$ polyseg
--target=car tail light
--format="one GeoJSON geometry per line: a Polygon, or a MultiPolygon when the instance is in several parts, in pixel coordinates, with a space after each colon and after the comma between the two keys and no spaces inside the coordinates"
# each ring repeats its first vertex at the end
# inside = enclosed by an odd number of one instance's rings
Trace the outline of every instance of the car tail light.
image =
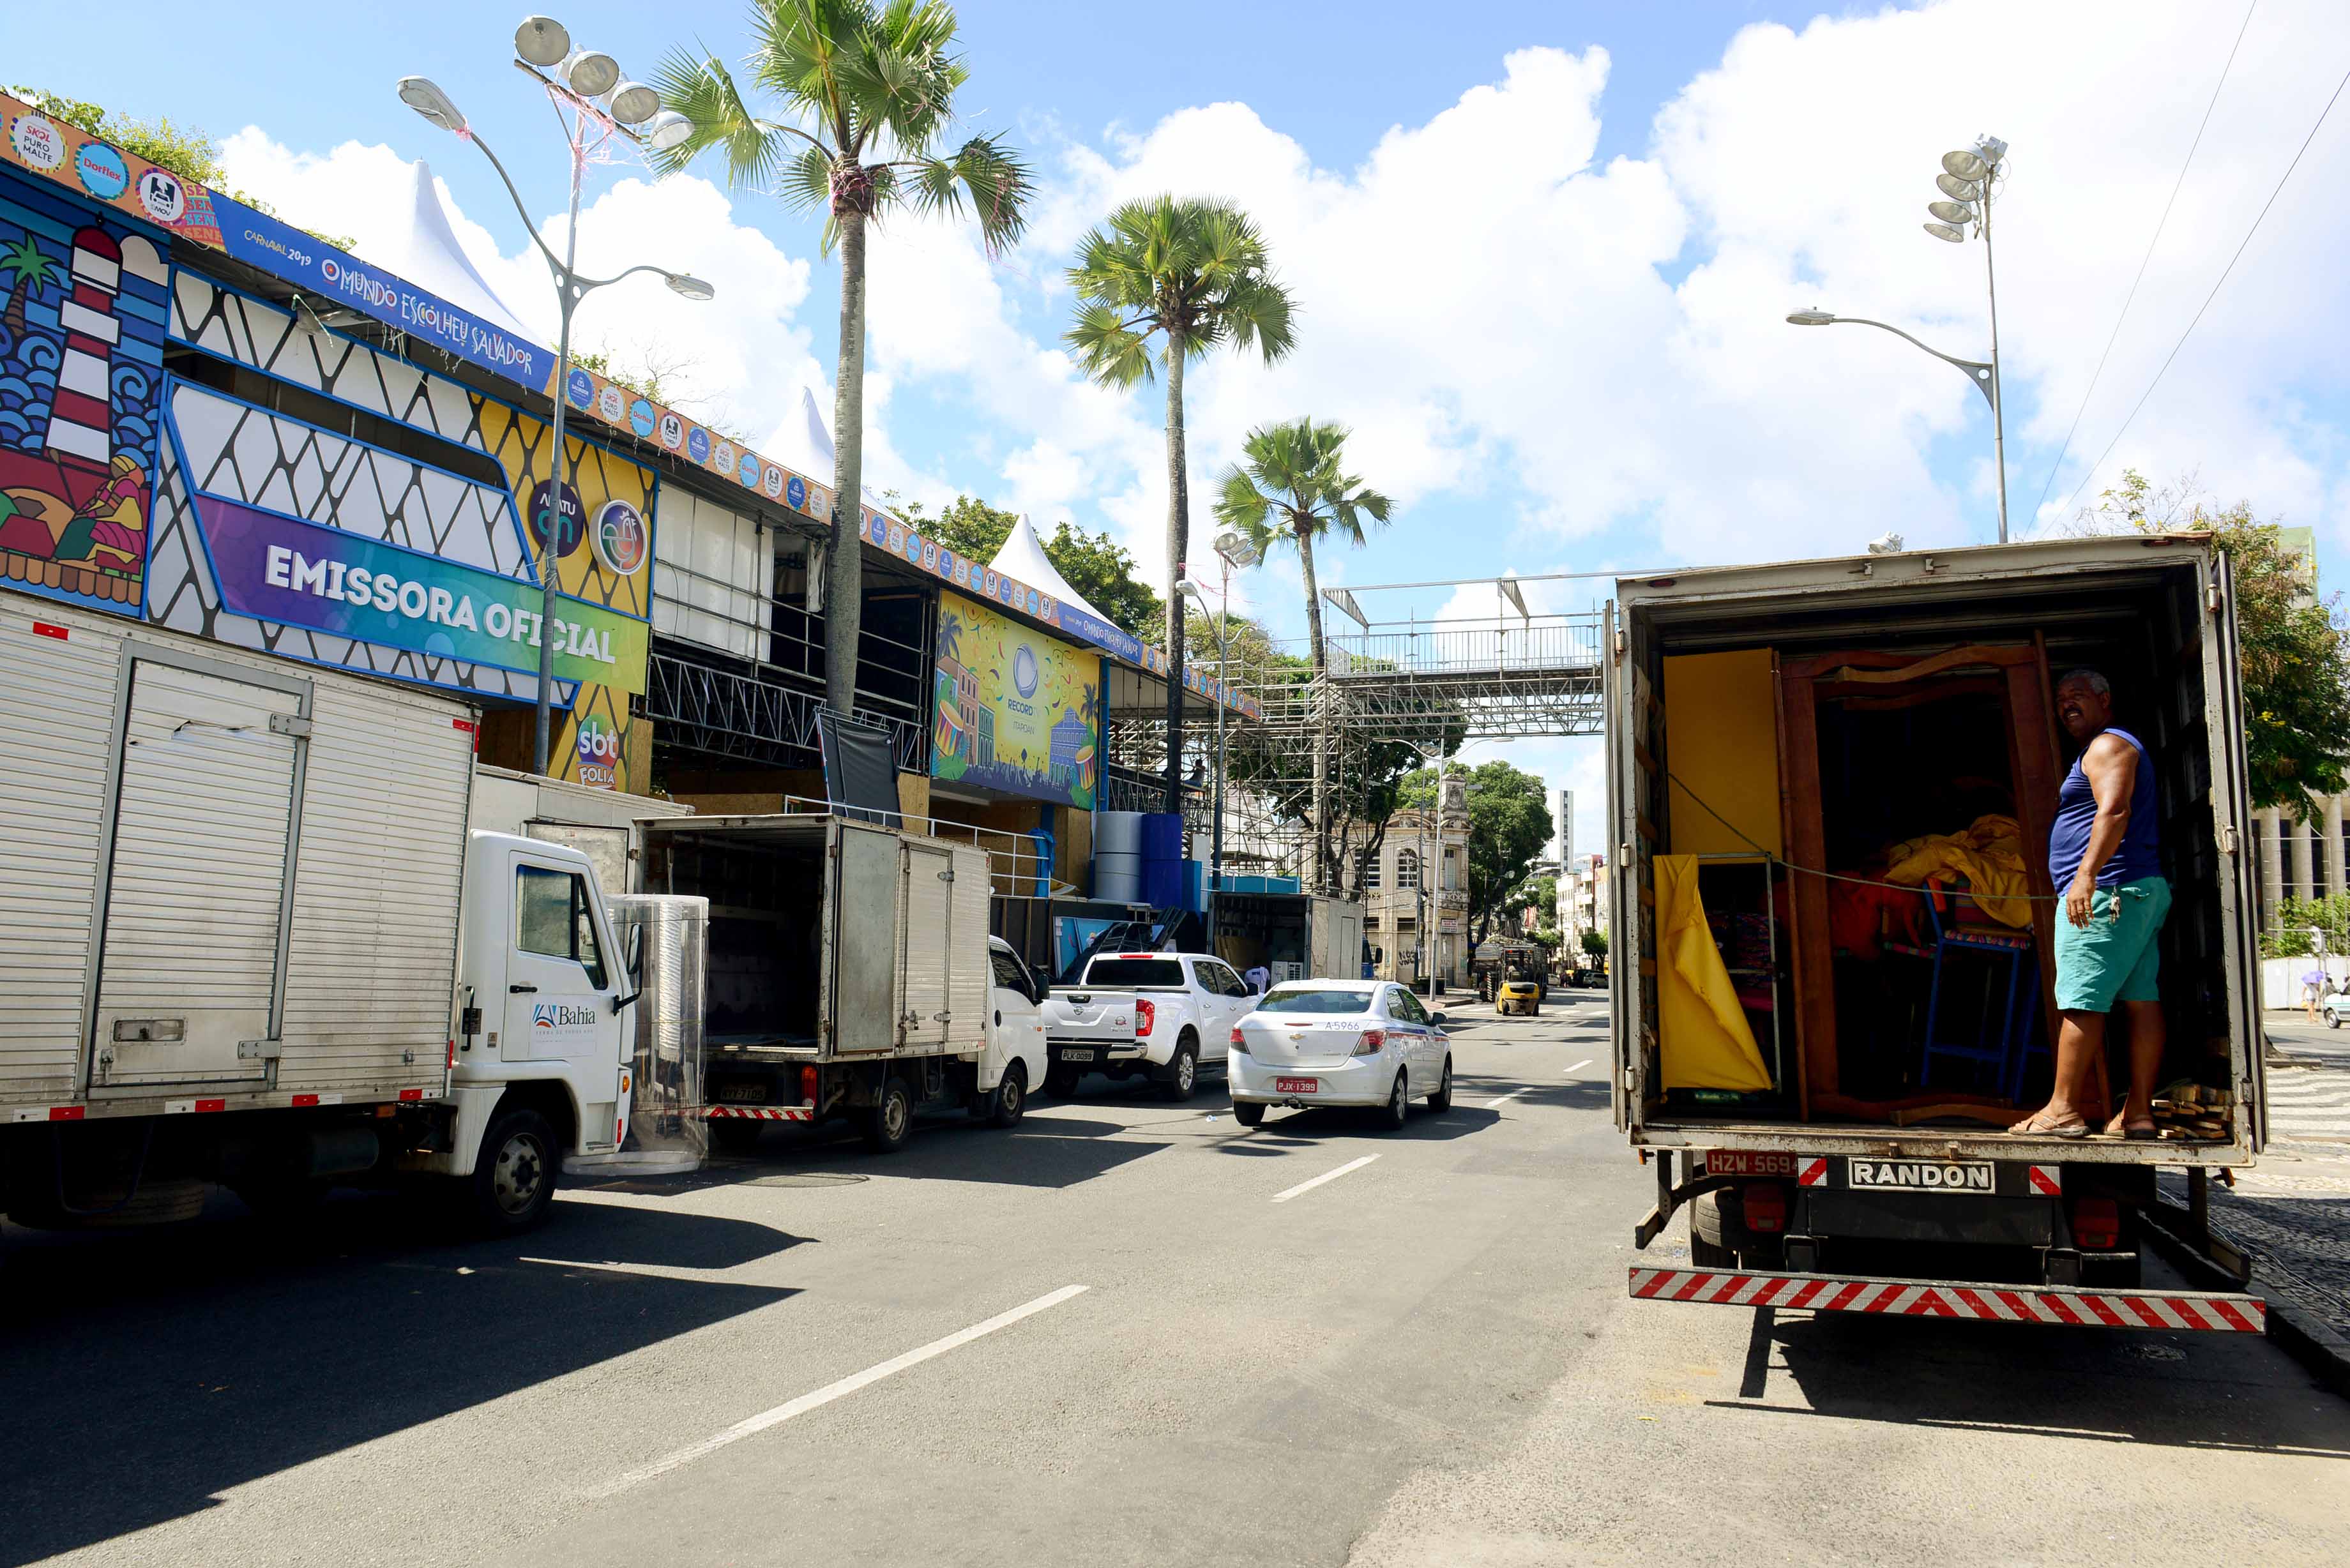
{"type": "Polygon", "coordinates": [[[2082,1198],[2072,1204],[2072,1225],[2075,1246],[2091,1251],[2111,1250],[2118,1244],[2120,1237],[2119,1210],[2115,1199],[2101,1198],[2082,1198]]]}
{"type": "Polygon", "coordinates": [[[1371,1029],[1363,1031],[1352,1054],[1357,1056],[1375,1055],[1382,1050],[1386,1043],[1386,1033],[1383,1030],[1371,1029]]]}
{"type": "Polygon", "coordinates": [[[1244,1055],[1248,1054],[1247,1042],[1240,1026],[1235,1025],[1231,1032],[1229,1044],[1231,1050],[1244,1055]]]}
{"type": "Polygon", "coordinates": [[[1776,1183],[1758,1183],[1746,1185],[1742,1189],[1742,1214],[1746,1229],[1756,1233],[1779,1233],[1786,1230],[1786,1197],[1784,1189],[1776,1183]]]}
{"type": "Polygon", "coordinates": [[[812,1106],[816,1105],[820,1075],[817,1067],[810,1065],[802,1067],[800,1077],[804,1103],[812,1106]]]}
{"type": "Polygon", "coordinates": [[[1151,1033],[1155,1022],[1155,1003],[1146,999],[1138,999],[1135,1003],[1136,1033],[1138,1037],[1147,1037],[1151,1033]]]}

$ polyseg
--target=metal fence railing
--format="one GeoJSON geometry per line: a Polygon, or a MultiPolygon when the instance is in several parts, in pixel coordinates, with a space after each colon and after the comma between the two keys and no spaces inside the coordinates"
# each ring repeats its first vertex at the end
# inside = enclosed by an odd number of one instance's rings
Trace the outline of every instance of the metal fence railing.
{"type": "Polygon", "coordinates": [[[1326,638],[1331,673],[1336,678],[1414,675],[1565,674],[1599,669],[1603,636],[1598,614],[1538,617],[1491,624],[1438,623],[1377,626],[1366,630],[1334,632],[1326,638]]]}

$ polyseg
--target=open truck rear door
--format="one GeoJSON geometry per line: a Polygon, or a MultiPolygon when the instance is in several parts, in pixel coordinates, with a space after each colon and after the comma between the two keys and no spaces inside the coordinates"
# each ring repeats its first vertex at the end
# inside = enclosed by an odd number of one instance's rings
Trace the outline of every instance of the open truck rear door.
{"type": "Polygon", "coordinates": [[[2229,968],[2231,1017],[2238,1022],[2230,1035],[2244,1135],[2255,1155],[2265,1146],[2266,1127],[2262,1002],[2256,925],[2258,903],[2253,885],[2254,826],[2244,750],[2230,739],[2245,734],[2241,652],[2230,557],[2216,551],[2205,603],[2212,634],[2204,638],[2204,679],[2217,697],[2217,722],[2211,735],[2214,826],[2221,852],[2220,871],[2223,908],[2239,930],[2237,961],[2229,968]]]}

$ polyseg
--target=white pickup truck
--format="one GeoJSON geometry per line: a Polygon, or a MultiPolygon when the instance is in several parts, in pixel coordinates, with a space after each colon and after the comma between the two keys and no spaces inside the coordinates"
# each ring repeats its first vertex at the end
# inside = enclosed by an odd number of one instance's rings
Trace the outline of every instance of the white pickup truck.
{"type": "Polygon", "coordinates": [[[1087,1073],[1098,1071],[1118,1078],[1146,1076],[1159,1084],[1170,1101],[1191,1099],[1202,1065],[1224,1066],[1232,1030],[1254,1006],[1255,995],[1228,964],[1209,954],[1123,952],[1096,954],[1076,983],[1055,986],[1042,1005],[1050,1065],[1045,1085],[1053,1093],[1067,1096],[1087,1073]]]}

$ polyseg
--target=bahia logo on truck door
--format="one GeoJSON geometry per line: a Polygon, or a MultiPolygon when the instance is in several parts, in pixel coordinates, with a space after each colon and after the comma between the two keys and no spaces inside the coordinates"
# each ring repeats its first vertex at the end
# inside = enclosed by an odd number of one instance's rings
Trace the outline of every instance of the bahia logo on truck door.
{"type": "Polygon", "coordinates": [[[541,1002],[533,1005],[533,1035],[535,1040],[547,1044],[591,1043],[599,1016],[598,1009],[592,1002],[582,1005],[556,1002],[541,1002]]]}

